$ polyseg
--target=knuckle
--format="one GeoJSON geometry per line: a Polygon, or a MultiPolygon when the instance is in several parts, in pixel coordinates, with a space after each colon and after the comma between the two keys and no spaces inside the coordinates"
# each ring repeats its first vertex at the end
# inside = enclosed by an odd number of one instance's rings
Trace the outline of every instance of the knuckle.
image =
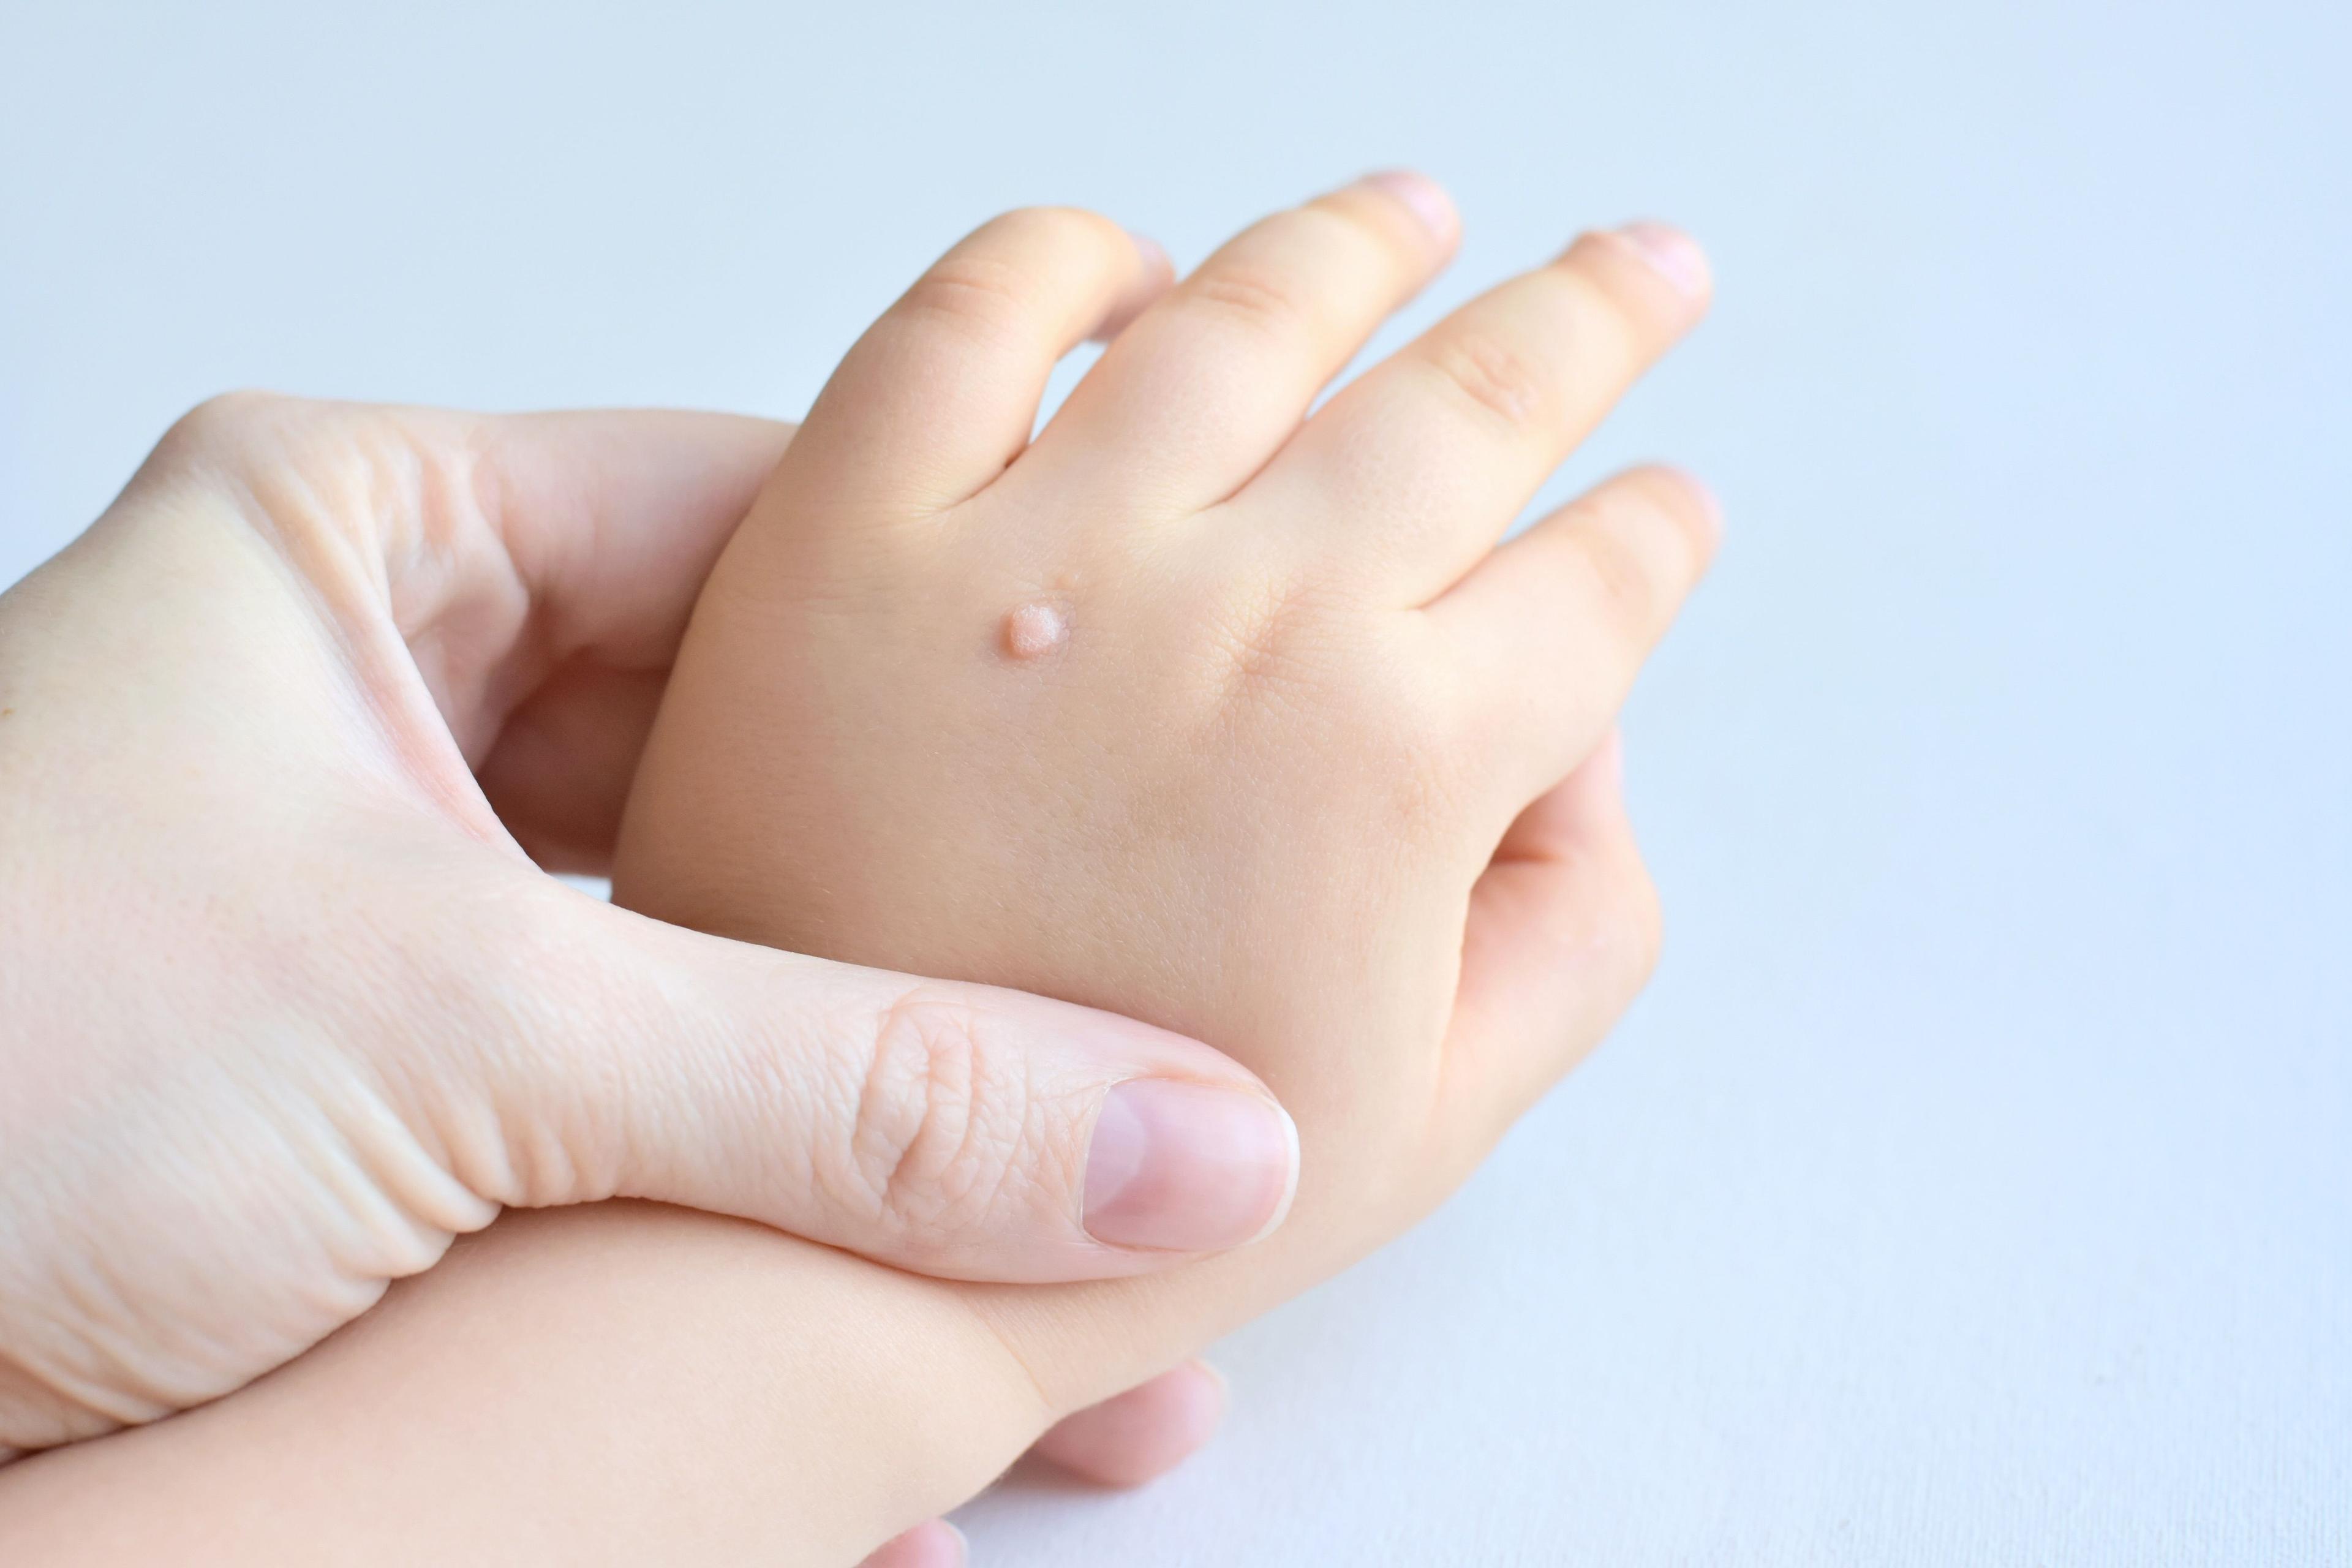
{"type": "Polygon", "coordinates": [[[279,434],[304,405],[297,399],[258,390],[235,390],[206,397],[176,419],[161,438],[143,468],[151,478],[237,468],[262,437],[279,434]]]}
{"type": "Polygon", "coordinates": [[[1663,903],[1655,882],[1631,837],[1617,837],[1612,842],[1590,849],[1579,869],[1581,880],[1594,891],[1575,942],[1579,967],[1594,977],[1595,992],[1612,1016],[1624,1009],[1648,983],[1660,960],[1664,937],[1663,903]]]}
{"type": "Polygon", "coordinates": [[[1297,279],[1286,270],[1261,262],[1232,258],[1204,268],[1188,283],[1184,298],[1186,308],[1197,317],[1205,317],[1260,337],[1286,337],[1293,334],[1309,319],[1311,307],[1297,279]]]}
{"type": "Polygon", "coordinates": [[[1046,305],[1045,293],[1072,259],[1103,245],[1109,220],[1072,207],[1022,208],[995,218],[933,265],[900,301],[905,314],[987,343],[1034,331],[1046,305]]]}
{"type": "Polygon", "coordinates": [[[241,388],[215,394],[199,402],[175,422],[172,432],[198,439],[231,439],[283,413],[299,406],[300,400],[259,389],[241,388]]]}
{"type": "Polygon", "coordinates": [[[1125,244],[1124,231],[1105,216],[1077,207],[1045,205],[1013,209],[988,222],[974,237],[978,244],[992,248],[1000,247],[1027,256],[1073,254],[1125,244]]]}
{"type": "Polygon", "coordinates": [[[1027,279],[1023,268],[1007,258],[976,250],[944,257],[916,282],[901,302],[902,310],[919,321],[985,341],[995,341],[1022,331],[1030,318],[1032,309],[1027,279]]]}
{"type": "Polygon", "coordinates": [[[1424,363],[1443,391],[1513,437],[1531,432],[1544,426],[1555,398],[1549,375],[1518,346],[1492,331],[1470,330],[1447,333],[1429,347],[1424,363]]]}
{"type": "Polygon", "coordinates": [[[168,509],[167,515],[230,524],[236,531],[262,538],[307,574],[351,577],[355,564],[345,558],[369,516],[384,510],[385,485],[399,480],[415,466],[398,460],[379,410],[256,391],[237,391],[209,397],[175,421],[138,470],[124,494],[147,499],[178,498],[195,504],[168,509]]]}
{"type": "Polygon", "coordinates": [[[1007,1200],[1023,1179],[1034,1100],[1017,1050],[993,1048],[981,1008],[938,988],[921,985],[889,1002],[876,1021],[874,1055],[855,1116],[852,1146],[856,1196],[866,1212],[900,1237],[919,1243],[939,1243],[971,1229],[1007,1200]]]}

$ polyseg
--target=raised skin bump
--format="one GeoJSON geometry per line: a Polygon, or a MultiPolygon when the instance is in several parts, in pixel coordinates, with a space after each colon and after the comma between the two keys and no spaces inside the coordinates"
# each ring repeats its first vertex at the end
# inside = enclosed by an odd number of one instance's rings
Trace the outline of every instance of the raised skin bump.
{"type": "Polygon", "coordinates": [[[1041,659],[1065,646],[1068,638],[1066,617],[1051,604],[1034,602],[1022,605],[1008,614],[1003,623],[1003,644],[1005,654],[1015,660],[1026,662],[1041,659]]]}

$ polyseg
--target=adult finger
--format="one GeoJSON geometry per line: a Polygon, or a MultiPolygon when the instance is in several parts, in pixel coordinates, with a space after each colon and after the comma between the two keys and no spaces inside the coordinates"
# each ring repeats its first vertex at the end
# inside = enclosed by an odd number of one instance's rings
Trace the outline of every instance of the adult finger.
{"type": "Polygon", "coordinates": [[[481,508],[495,549],[478,552],[466,573],[433,574],[427,552],[388,552],[388,582],[411,651],[444,663],[435,671],[446,718],[467,746],[483,792],[522,847],[549,869],[606,871],[627,790],[692,605],[716,559],[793,437],[792,426],[735,416],[667,411],[588,411],[496,416],[453,416],[472,503],[481,508]],[[498,614],[508,582],[520,594],[498,614]],[[512,628],[506,637],[480,636],[489,626],[512,628]]]}
{"type": "Polygon", "coordinates": [[[562,868],[599,868],[663,682],[705,578],[793,434],[789,425],[723,414],[612,410],[487,416],[445,410],[322,402],[247,391],[210,399],[176,423],[133,480],[133,488],[202,487],[231,499],[303,574],[343,630],[348,652],[382,690],[414,700],[418,723],[438,722],[478,772],[491,803],[525,847],[562,868]]]}
{"type": "MultiPolygon", "coordinates": [[[[493,897],[445,910],[430,981],[442,1025],[429,1040],[407,1034],[396,1084],[428,1102],[409,1105],[409,1123],[440,1130],[433,1164],[457,1178],[446,1228],[466,1228],[464,1197],[539,1206],[633,1195],[742,1216],[924,1274],[1026,1282],[1125,1276],[1250,1242],[1280,1223],[1297,1179],[1297,1138],[1288,1118],[1252,1074],[1204,1045],[1122,1018],[1011,991],[913,979],[692,933],[604,904],[527,874],[493,897]]],[[[411,1206],[436,1217],[427,1181],[411,1206]]]]}

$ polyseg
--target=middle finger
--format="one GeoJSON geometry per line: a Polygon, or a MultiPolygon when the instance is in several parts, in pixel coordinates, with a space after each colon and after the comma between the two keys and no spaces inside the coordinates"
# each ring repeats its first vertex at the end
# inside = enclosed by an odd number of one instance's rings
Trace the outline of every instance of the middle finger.
{"type": "Polygon", "coordinates": [[[1418,174],[1391,171],[1370,176],[1254,225],[1232,240],[1120,332],[1036,441],[1024,463],[1103,460],[1148,497],[1185,513],[1220,501],[1246,481],[1293,434],[1316,394],[1346,364],[1375,328],[1434,274],[1454,249],[1458,227],[1451,203],[1437,184],[1418,174]]]}

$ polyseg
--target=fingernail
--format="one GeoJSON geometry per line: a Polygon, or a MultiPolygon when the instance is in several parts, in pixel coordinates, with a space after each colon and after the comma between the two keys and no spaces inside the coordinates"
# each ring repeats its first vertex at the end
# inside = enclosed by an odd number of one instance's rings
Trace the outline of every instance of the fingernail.
{"type": "Polygon", "coordinates": [[[1696,475],[1682,468],[1671,468],[1670,471],[1701,506],[1714,538],[1719,542],[1724,532],[1725,514],[1721,502],[1712,487],[1696,475]]]}
{"type": "Polygon", "coordinates": [[[1204,1360],[1195,1358],[1185,1364],[1196,1374],[1205,1379],[1213,1391],[1216,1411],[1221,1417],[1230,1408],[1232,1396],[1230,1381],[1218,1366],[1204,1360]]]}
{"type": "Polygon", "coordinates": [[[969,1542],[959,1528],[943,1519],[934,1519],[897,1536],[866,1558],[858,1568],[964,1568],[969,1562],[969,1542]]]}
{"type": "Polygon", "coordinates": [[[1131,245],[1137,256],[1139,271],[1136,280],[1089,335],[1090,341],[1108,343],[1139,314],[1174,279],[1173,266],[1164,247],[1149,237],[1128,230],[1131,245]]]}
{"type": "Polygon", "coordinates": [[[1623,747],[1621,730],[1612,724],[1595,754],[1595,760],[1605,773],[1612,787],[1622,791],[1624,774],[1623,747]]]}
{"type": "Polygon", "coordinates": [[[1366,174],[1358,184],[1380,190],[1408,208],[1435,240],[1450,241],[1458,227],[1458,216],[1448,195],[1434,182],[1412,171],[1389,170],[1366,174]]]}
{"type": "Polygon", "coordinates": [[[1129,237],[1148,275],[1156,278],[1172,277],[1173,267],[1169,254],[1160,243],[1150,237],[1129,230],[1129,237]]]}
{"type": "Polygon", "coordinates": [[[1219,1250],[1243,1245],[1270,1232],[1284,1218],[1294,1193],[1298,1162],[1297,1131],[1287,1114],[1262,1095],[1171,1079],[1139,1079],[1118,1083],[1107,1093],[1093,1132],[1086,1174],[1083,1222],[1090,1236],[1110,1245],[1175,1251],[1219,1250]]]}
{"type": "Polygon", "coordinates": [[[1657,272],[1682,293],[1696,300],[1706,297],[1711,287],[1711,273],[1703,251],[1691,238],[1672,226],[1650,220],[1641,220],[1624,225],[1616,231],[1657,272]]]}

